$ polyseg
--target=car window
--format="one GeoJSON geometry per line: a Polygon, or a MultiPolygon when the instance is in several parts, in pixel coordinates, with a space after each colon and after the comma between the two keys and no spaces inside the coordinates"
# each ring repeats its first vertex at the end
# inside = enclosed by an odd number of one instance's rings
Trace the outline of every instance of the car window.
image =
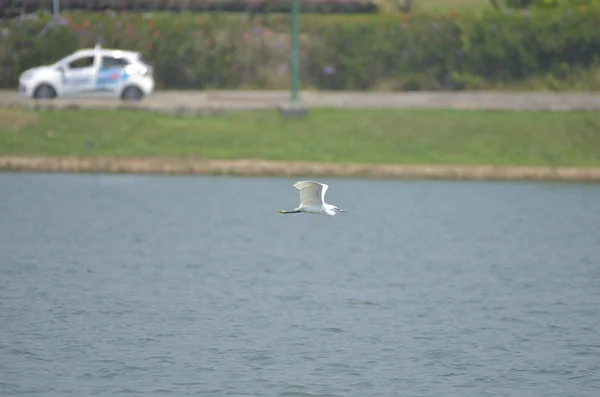
{"type": "Polygon", "coordinates": [[[102,59],[101,69],[103,69],[118,68],[123,67],[129,64],[128,60],[124,58],[119,58],[107,56],[103,56],[102,59]]]}
{"type": "Polygon", "coordinates": [[[83,68],[92,67],[94,63],[94,57],[92,56],[88,56],[84,57],[78,58],[72,61],[68,64],[69,68],[74,69],[79,68],[83,68]]]}

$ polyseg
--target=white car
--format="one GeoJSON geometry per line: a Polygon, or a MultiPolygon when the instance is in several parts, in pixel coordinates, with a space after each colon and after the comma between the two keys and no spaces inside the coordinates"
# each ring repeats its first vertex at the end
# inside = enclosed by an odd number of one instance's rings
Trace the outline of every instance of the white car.
{"type": "Polygon", "coordinates": [[[77,97],[114,97],[126,100],[139,100],[154,93],[155,83],[153,76],[153,68],[143,60],[140,53],[115,49],[103,49],[98,44],[95,48],[79,50],[51,65],[37,67],[24,71],[19,78],[19,91],[21,95],[34,98],[77,97]]]}

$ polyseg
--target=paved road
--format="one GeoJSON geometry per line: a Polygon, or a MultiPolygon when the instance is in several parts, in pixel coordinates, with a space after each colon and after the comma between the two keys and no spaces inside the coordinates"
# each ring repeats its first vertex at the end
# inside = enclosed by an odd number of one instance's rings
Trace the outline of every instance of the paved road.
{"type": "MultiPolygon", "coordinates": [[[[375,92],[322,92],[309,91],[300,93],[302,104],[307,107],[368,108],[441,108],[464,109],[549,110],[573,110],[577,109],[600,110],[600,93],[506,92],[416,92],[389,93],[375,92]]],[[[286,91],[160,91],[139,103],[127,104],[128,107],[161,111],[191,113],[210,111],[245,109],[276,109],[288,106],[290,94],[286,91]]],[[[19,97],[14,91],[0,90],[0,106],[79,107],[91,107],[114,108],[124,106],[122,102],[114,99],[64,99],[37,101],[19,97]]]]}

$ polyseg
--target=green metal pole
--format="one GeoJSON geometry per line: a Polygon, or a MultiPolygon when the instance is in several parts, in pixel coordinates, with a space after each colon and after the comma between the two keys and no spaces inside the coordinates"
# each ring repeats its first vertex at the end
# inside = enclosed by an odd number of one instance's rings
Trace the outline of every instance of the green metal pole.
{"type": "Polygon", "coordinates": [[[292,45],[291,49],[292,53],[291,68],[291,99],[292,105],[297,105],[299,98],[300,70],[299,72],[300,62],[300,51],[299,34],[300,36],[299,27],[300,0],[293,0],[292,9],[292,45]]]}

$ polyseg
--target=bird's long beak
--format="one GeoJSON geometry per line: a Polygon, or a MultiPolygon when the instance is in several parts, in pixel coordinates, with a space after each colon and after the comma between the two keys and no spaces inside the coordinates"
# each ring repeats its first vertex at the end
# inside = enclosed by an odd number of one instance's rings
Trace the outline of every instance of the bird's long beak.
{"type": "Polygon", "coordinates": [[[346,213],[348,212],[342,209],[338,208],[339,211],[345,213],[346,213]]]}

